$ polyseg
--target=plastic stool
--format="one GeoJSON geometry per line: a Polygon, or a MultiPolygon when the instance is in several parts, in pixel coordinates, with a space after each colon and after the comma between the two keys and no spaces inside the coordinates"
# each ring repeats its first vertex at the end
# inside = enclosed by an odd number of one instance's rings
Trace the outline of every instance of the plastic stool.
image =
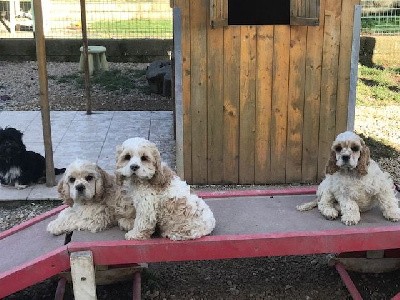
{"type": "MultiPolygon", "coordinates": [[[[88,56],[89,70],[89,74],[92,75],[96,71],[104,70],[108,70],[108,63],[106,57],[106,47],[102,46],[88,46],[88,56]]],[[[79,70],[80,72],[84,72],[84,54],[83,52],[84,50],[82,45],[80,48],[81,56],[80,54],[79,70]]]]}

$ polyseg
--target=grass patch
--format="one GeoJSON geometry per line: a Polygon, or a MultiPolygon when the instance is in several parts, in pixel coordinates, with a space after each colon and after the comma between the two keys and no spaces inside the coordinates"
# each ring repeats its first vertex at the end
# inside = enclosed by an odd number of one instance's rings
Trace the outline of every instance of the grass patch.
{"type": "Polygon", "coordinates": [[[157,19],[131,19],[129,20],[122,20],[100,21],[94,22],[89,25],[89,31],[97,33],[105,32],[109,35],[127,35],[131,36],[140,37],[166,35],[172,35],[173,29],[171,20],[157,19]]]}
{"type": "Polygon", "coordinates": [[[357,88],[357,105],[377,105],[400,104],[400,68],[392,68],[370,67],[359,65],[359,71],[358,76],[359,78],[357,88]]]}
{"type": "Polygon", "coordinates": [[[51,79],[55,80],[59,83],[74,83],[78,85],[79,86],[83,85],[83,80],[82,76],[78,73],[74,73],[72,74],[62,75],[62,76],[57,78],[56,76],[48,77],[51,79]]]}
{"type": "MultiPolygon", "coordinates": [[[[96,85],[99,87],[108,91],[127,93],[133,89],[137,89],[145,93],[149,93],[150,90],[148,86],[147,81],[144,77],[146,70],[136,69],[131,69],[123,72],[117,69],[101,72],[93,74],[90,79],[91,85],[96,85]]],[[[70,74],[59,77],[53,76],[49,76],[49,79],[55,80],[59,83],[70,83],[74,84],[79,88],[84,89],[84,75],[80,73],[73,73],[75,74],[70,74]]]]}
{"type": "Polygon", "coordinates": [[[111,91],[120,91],[127,92],[133,88],[134,86],[132,78],[127,74],[122,73],[120,70],[111,70],[109,71],[101,72],[94,75],[91,82],[100,86],[106,90],[111,91]]]}

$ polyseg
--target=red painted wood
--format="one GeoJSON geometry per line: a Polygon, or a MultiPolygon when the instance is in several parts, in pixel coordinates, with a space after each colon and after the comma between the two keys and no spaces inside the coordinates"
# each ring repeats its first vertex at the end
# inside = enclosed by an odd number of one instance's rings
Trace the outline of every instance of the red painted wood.
{"type": "Polygon", "coordinates": [[[211,198],[219,198],[240,197],[263,196],[270,196],[293,195],[307,195],[316,193],[317,186],[307,186],[303,187],[289,187],[281,189],[276,189],[254,190],[239,190],[217,191],[201,191],[195,192],[198,196],[206,199],[211,198]]]}
{"type": "Polygon", "coordinates": [[[16,268],[0,274],[0,282],[1,286],[0,291],[0,298],[2,298],[37,283],[66,270],[70,268],[69,254],[66,246],[63,246],[58,249],[16,268]]]}
{"type": "Polygon", "coordinates": [[[335,266],[336,269],[340,276],[342,280],[349,292],[353,300],[363,300],[363,299],[357,288],[346,270],[345,269],[340,263],[336,263],[335,266]]]}
{"type": "Polygon", "coordinates": [[[64,298],[65,290],[67,279],[65,277],[61,277],[58,283],[55,295],[54,300],[63,300],[64,298]]]}
{"type": "Polygon", "coordinates": [[[270,234],[210,236],[190,241],[173,241],[166,239],[155,239],[140,241],[123,241],[73,242],[67,245],[70,252],[85,250],[92,250],[96,264],[107,265],[126,263],[158,262],[196,260],[208,260],[234,258],[271,256],[300,255],[323,253],[336,253],[365,250],[397,249],[400,243],[399,226],[389,226],[391,227],[349,229],[345,231],[337,230],[306,232],[270,234]]]}
{"type": "Polygon", "coordinates": [[[400,300],[400,293],[399,293],[395,295],[391,300],[400,300]]]}
{"type": "Polygon", "coordinates": [[[28,227],[40,222],[45,219],[50,217],[58,213],[67,207],[67,205],[62,205],[60,206],[40,215],[37,216],[22,223],[11,228],[0,233],[0,240],[5,238],[22,230],[28,227]]]}

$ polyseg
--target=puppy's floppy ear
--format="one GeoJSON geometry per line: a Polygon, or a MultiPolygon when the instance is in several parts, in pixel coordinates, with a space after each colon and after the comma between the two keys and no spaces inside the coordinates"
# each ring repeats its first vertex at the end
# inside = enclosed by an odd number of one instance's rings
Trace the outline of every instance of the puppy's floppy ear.
{"type": "Polygon", "coordinates": [[[169,185],[175,174],[176,173],[165,164],[161,163],[155,174],[151,180],[149,181],[154,185],[163,188],[168,185],[169,185]]]}
{"type": "Polygon", "coordinates": [[[114,180],[113,176],[112,176],[102,169],[101,167],[97,166],[97,170],[101,176],[104,188],[109,188],[113,186],[114,184],[114,180]]]}
{"type": "Polygon", "coordinates": [[[360,152],[360,156],[358,160],[356,169],[358,173],[362,176],[366,175],[368,172],[368,168],[370,161],[370,152],[369,148],[365,145],[365,143],[361,138],[361,143],[362,147],[360,152]]]}
{"type": "Polygon", "coordinates": [[[171,181],[175,173],[165,164],[162,162],[161,155],[156,145],[157,144],[151,143],[151,154],[153,158],[156,169],[156,170],[155,174],[151,180],[152,184],[158,186],[162,188],[168,185],[171,181]]]}
{"type": "Polygon", "coordinates": [[[157,147],[154,143],[151,143],[151,154],[154,159],[154,161],[157,171],[158,171],[162,172],[162,169],[161,164],[162,166],[161,156],[159,151],[157,147]]]}
{"type": "Polygon", "coordinates": [[[331,150],[331,154],[327,164],[326,166],[325,173],[331,175],[338,171],[339,171],[339,167],[336,164],[336,152],[333,150],[331,150]]]}
{"type": "Polygon", "coordinates": [[[5,130],[8,134],[14,138],[20,140],[22,140],[23,133],[19,130],[15,128],[10,127],[6,127],[5,130]]]}
{"type": "Polygon", "coordinates": [[[121,154],[123,150],[124,149],[122,145],[117,145],[116,148],[116,161],[118,161],[118,159],[121,154]]]}
{"type": "Polygon", "coordinates": [[[125,181],[125,176],[123,176],[118,170],[116,171],[115,172],[115,177],[116,183],[118,186],[122,186],[123,184],[124,179],[125,181]]]}
{"type": "Polygon", "coordinates": [[[74,202],[72,198],[70,197],[69,186],[66,181],[66,177],[64,175],[61,180],[59,182],[57,188],[57,190],[59,194],[63,201],[63,203],[71,207],[73,206],[74,202]]]}

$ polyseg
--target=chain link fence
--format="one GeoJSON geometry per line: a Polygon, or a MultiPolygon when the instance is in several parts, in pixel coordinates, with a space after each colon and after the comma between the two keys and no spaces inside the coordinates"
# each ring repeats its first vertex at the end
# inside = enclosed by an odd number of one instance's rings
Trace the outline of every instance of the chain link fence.
{"type": "MultiPolygon", "coordinates": [[[[128,38],[154,38],[167,39],[172,38],[172,11],[169,0],[87,0],[86,7],[88,34],[89,38],[123,39],[128,38]]],[[[79,0],[42,0],[45,33],[47,38],[81,38],[80,4],[79,0]]],[[[362,8],[362,33],[377,35],[400,35],[400,0],[361,0],[362,8]]],[[[0,0],[0,38],[19,38],[23,37],[32,38],[34,28],[31,6],[31,1],[17,0],[0,0]]]]}
{"type": "MultiPolygon", "coordinates": [[[[88,37],[92,39],[98,38],[111,39],[142,38],[148,38],[167,39],[172,38],[172,11],[169,0],[127,0],[123,1],[101,0],[88,0],[85,7],[88,33],[88,37]]],[[[81,38],[82,34],[80,1],[76,0],[42,0],[43,17],[44,27],[46,38],[81,38]]],[[[9,0],[5,1],[0,1],[0,38],[10,37],[11,38],[32,38],[34,29],[32,6],[31,1],[15,0],[9,0]]]]}

